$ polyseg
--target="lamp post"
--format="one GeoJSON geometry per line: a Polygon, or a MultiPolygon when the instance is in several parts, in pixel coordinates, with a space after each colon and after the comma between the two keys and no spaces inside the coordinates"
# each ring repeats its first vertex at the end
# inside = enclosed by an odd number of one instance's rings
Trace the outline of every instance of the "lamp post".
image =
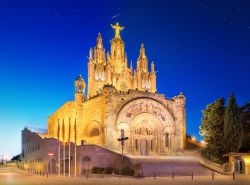
{"type": "Polygon", "coordinates": [[[119,142],[121,142],[122,152],[122,166],[123,168],[124,160],[124,153],[123,155],[125,141],[128,140],[128,137],[125,137],[124,133],[124,129],[121,129],[121,137],[119,138],[118,139],[119,142]]]}

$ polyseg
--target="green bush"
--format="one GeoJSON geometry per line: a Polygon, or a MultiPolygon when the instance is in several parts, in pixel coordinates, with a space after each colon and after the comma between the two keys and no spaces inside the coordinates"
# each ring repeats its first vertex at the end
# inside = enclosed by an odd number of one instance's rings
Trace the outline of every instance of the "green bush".
{"type": "Polygon", "coordinates": [[[119,169],[110,167],[108,167],[105,169],[105,173],[108,174],[114,174],[112,173],[116,174],[119,174],[119,169]]]}
{"type": "Polygon", "coordinates": [[[104,170],[105,172],[105,168],[97,167],[93,167],[92,169],[92,173],[95,174],[100,174],[105,173],[104,170]]]}
{"type": "Polygon", "coordinates": [[[130,168],[132,167],[126,166],[121,169],[121,173],[122,175],[133,176],[134,174],[134,169],[130,168]]]}
{"type": "Polygon", "coordinates": [[[134,174],[134,170],[131,168],[127,166],[126,166],[121,169],[110,167],[105,168],[97,167],[93,167],[92,169],[92,173],[95,174],[112,174],[114,173],[116,175],[120,175],[121,172],[121,175],[133,176],[134,174]]]}

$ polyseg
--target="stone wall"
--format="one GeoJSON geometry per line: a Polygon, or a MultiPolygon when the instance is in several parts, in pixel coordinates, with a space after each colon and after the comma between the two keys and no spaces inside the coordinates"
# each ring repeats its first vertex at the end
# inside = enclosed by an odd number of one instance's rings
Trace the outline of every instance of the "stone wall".
{"type": "MultiPolygon", "coordinates": [[[[81,102],[77,101],[67,102],[48,118],[48,137],[58,138],[58,121],[60,124],[60,139],[62,142],[64,134],[64,141],[68,141],[70,135],[70,141],[74,142],[75,135],[74,126],[76,121],[76,132],[77,144],[80,145],[82,140],[90,144],[96,144],[117,152],[120,152],[119,142],[117,140],[120,136],[120,128],[117,127],[118,118],[121,114],[125,114],[124,109],[127,105],[137,102],[146,102],[157,105],[157,108],[161,108],[161,115],[169,120],[166,122],[172,123],[171,128],[172,130],[169,136],[171,150],[159,149],[158,154],[163,155],[170,152],[178,152],[184,148],[186,129],[185,97],[181,94],[171,99],[167,99],[164,95],[135,90],[130,90],[127,92],[118,91],[111,86],[105,86],[101,94],[81,102]],[[62,132],[63,122],[65,133],[62,132]],[[69,124],[70,128],[70,134],[69,133],[69,124]]],[[[165,130],[161,127],[161,135],[159,135],[160,139],[158,139],[157,143],[163,143],[165,130]]],[[[131,146],[135,145],[131,139],[126,146],[131,146]]],[[[129,148],[125,149],[127,153],[132,151],[131,147],[129,148]]],[[[156,143],[153,139],[151,142],[156,143]]],[[[157,115],[160,119],[159,115],[157,115]]]]}
{"type": "MultiPolygon", "coordinates": [[[[82,171],[86,168],[90,168],[97,167],[106,168],[110,167],[115,168],[121,168],[122,166],[122,158],[121,154],[117,153],[114,152],[105,148],[100,147],[96,145],[82,145],[77,147],[77,173],[79,174],[83,173],[82,171]],[[84,158],[88,157],[90,160],[89,166],[84,165],[84,158]]],[[[130,160],[125,156],[124,159],[124,165],[131,166],[130,160]]]]}

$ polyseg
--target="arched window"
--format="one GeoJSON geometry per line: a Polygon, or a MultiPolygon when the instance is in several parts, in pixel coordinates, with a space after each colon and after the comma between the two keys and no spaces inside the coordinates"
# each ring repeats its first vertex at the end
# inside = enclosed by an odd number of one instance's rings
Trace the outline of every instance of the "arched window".
{"type": "Polygon", "coordinates": [[[138,150],[138,141],[139,140],[135,139],[135,149],[138,150]]]}
{"type": "Polygon", "coordinates": [[[100,132],[98,128],[93,128],[90,133],[90,137],[99,136],[100,134],[100,132]]]}
{"type": "Polygon", "coordinates": [[[165,147],[169,147],[169,134],[167,133],[165,133],[165,147]]]}
{"type": "Polygon", "coordinates": [[[151,140],[151,150],[152,152],[154,148],[153,144],[153,140],[151,140]]]}

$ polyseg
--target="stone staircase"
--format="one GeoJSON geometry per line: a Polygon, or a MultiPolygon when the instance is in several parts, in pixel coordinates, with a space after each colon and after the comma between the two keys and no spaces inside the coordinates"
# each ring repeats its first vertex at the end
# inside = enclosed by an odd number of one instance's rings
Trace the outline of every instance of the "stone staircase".
{"type": "Polygon", "coordinates": [[[170,176],[174,173],[175,176],[191,176],[193,172],[194,177],[195,176],[207,176],[212,174],[211,170],[201,165],[198,158],[195,156],[128,156],[131,160],[134,165],[139,164],[143,165],[142,166],[143,175],[146,176],[154,176],[154,174],[157,176],[170,176]]]}

